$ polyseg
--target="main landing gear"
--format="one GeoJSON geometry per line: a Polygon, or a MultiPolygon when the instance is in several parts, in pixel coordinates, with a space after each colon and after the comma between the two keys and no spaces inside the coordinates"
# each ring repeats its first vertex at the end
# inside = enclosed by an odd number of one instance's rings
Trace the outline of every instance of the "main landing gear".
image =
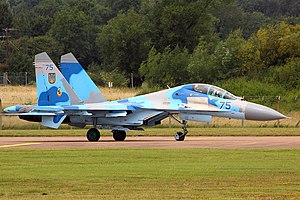
{"type": "Polygon", "coordinates": [[[89,129],[87,133],[87,137],[88,141],[95,142],[99,141],[100,137],[100,133],[98,129],[96,128],[92,128],[90,129],[89,129]]]}
{"type": "Polygon", "coordinates": [[[187,127],[187,121],[183,120],[182,122],[180,121],[172,115],[170,114],[169,116],[171,117],[176,121],[182,125],[182,127],[183,131],[181,133],[180,131],[175,134],[175,137],[176,141],[184,141],[185,137],[186,136],[188,132],[187,127]]]}
{"type": "Polygon", "coordinates": [[[87,133],[87,137],[88,141],[95,142],[99,141],[100,137],[100,131],[96,128],[97,124],[97,118],[93,118],[93,128],[89,129],[87,133]]]}
{"type": "Polygon", "coordinates": [[[113,136],[113,137],[115,140],[116,141],[124,141],[126,137],[126,131],[120,130],[112,130],[113,136]]]}
{"type": "MultiPolygon", "coordinates": [[[[97,118],[93,118],[93,128],[89,129],[87,133],[87,137],[88,141],[95,142],[99,141],[101,134],[100,136],[100,131],[96,128],[97,126],[97,118]]],[[[122,130],[112,130],[114,140],[117,141],[124,141],[126,138],[126,131],[122,130]]]]}
{"type": "MultiPolygon", "coordinates": [[[[87,133],[87,137],[88,141],[95,142],[99,141],[101,134],[100,136],[100,131],[96,128],[92,128],[90,129],[89,129],[87,133]]],[[[126,131],[118,130],[113,130],[112,133],[113,133],[113,137],[115,141],[124,141],[126,138],[126,131]]]]}

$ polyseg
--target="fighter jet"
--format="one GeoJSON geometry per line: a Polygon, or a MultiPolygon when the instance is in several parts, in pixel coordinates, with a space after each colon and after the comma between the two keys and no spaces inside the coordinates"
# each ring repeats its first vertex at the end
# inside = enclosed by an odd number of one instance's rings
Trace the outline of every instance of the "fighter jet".
{"type": "Polygon", "coordinates": [[[101,135],[99,129],[107,129],[112,130],[113,138],[117,141],[124,141],[126,137],[126,131],[133,130],[143,130],[143,127],[154,126],[160,124],[162,120],[168,117],[172,118],[182,125],[182,131],[178,131],[175,135],[176,141],[183,141],[188,132],[187,127],[187,121],[206,122],[212,122],[212,116],[219,117],[247,120],[256,120],[261,121],[276,120],[286,118],[283,114],[265,106],[249,102],[242,99],[219,87],[207,84],[197,83],[183,85],[144,95],[113,101],[106,101],[103,95],[93,82],[73,55],[74,54],[67,54],[61,57],[61,72],[56,66],[47,54],[45,52],[35,55],[35,64],[37,95],[37,105],[18,105],[5,108],[4,111],[5,115],[15,115],[24,120],[30,121],[39,122],[44,126],[52,128],[58,128],[62,124],[83,128],[87,125],[93,125],[87,132],[87,137],[88,141],[98,141],[101,135]]]}

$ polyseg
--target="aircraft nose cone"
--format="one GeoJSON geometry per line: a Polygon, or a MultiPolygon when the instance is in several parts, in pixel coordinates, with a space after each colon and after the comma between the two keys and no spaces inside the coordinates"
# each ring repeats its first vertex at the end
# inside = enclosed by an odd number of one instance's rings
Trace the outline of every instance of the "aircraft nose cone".
{"type": "Polygon", "coordinates": [[[287,117],[284,115],[272,109],[265,106],[249,102],[248,101],[245,110],[245,119],[250,120],[262,121],[277,120],[282,119],[287,117]]]}

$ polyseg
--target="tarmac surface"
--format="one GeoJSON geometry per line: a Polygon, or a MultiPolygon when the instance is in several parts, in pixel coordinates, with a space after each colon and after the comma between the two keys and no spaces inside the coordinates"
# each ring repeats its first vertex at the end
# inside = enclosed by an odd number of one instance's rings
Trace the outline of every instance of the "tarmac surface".
{"type": "Polygon", "coordinates": [[[202,136],[187,136],[185,141],[179,142],[172,137],[148,137],[144,136],[140,137],[127,137],[124,142],[115,142],[112,137],[104,136],[106,137],[101,137],[100,141],[96,142],[90,142],[84,137],[0,137],[0,149],[32,148],[54,149],[71,148],[300,148],[300,136],[260,136],[256,137],[250,136],[226,136],[222,137],[202,136]]]}

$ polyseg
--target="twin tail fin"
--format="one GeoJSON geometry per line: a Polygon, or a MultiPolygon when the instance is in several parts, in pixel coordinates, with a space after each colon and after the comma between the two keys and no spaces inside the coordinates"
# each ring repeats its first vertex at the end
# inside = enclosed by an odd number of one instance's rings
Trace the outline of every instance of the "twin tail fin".
{"type": "Polygon", "coordinates": [[[105,97],[103,95],[95,84],[77,60],[72,53],[69,53],[62,56],[61,55],[61,59],[60,68],[62,73],[75,92],[81,100],[85,103],[98,103],[106,101],[105,97]]]}
{"type": "Polygon", "coordinates": [[[65,78],[47,54],[46,52],[35,55],[35,59],[34,66],[35,64],[36,81],[38,101],[38,106],[62,106],[77,105],[82,104],[82,102],[65,78]]]}

